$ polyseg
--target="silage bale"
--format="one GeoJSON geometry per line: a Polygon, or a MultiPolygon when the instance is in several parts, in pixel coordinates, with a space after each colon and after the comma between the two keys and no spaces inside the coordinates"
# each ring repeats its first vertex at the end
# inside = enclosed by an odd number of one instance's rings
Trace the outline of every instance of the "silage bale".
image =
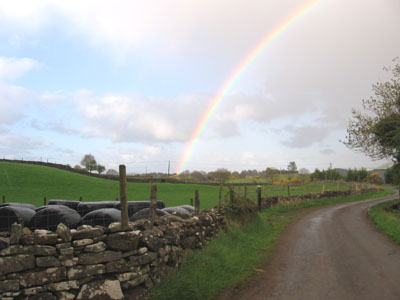
{"type": "Polygon", "coordinates": [[[98,209],[107,208],[114,208],[118,209],[117,204],[119,204],[119,202],[115,201],[98,201],[94,202],[80,202],[78,205],[77,210],[78,212],[82,217],[88,213],[89,213],[98,209]]]}
{"type": "MultiPolygon", "coordinates": [[[[137,212],[129,218],[129,221],[132,222],[142,219],[150,218],[149,217],[149,213],[150,209],[148,207],[137,212]]],[[[169,213],[160,209],[156,209],[156,215],[160,217],[162,216],[169,215],[170,215],[169,213]]]]}
{"type": "Polygon", "coordinates": [[[75,210],[76,212],[78,207],[78,206],[80,202],[81,201],[71,200],[56,199],[52,199],[47,203],[50,205],[63,205],[75,210]]]}
{"type": "Polygon", "coordinates": [[[161,210],[168,212],[170,214],[176,215],[180,217],[184,217],[189,216],[190,212],[181,206],[177,206],[173,207],[170,207],[164,208],[161,210]]]}
{"type": "Polygon", "coordinates": [[[23,227],[28,225],[35,214],[35,211],[29,208],[17,206],[4,206],[0,207],[0,231],[10,231],[12,223],[16,223],[21,224],[23,227]]]}
{"type": "MultiPolygon", "coordinates": [[[[150,201],[148,200],[144,200],[142,201],[128,201],[128,216],[130,217],[132,216],[141,210],[150,207],[150,201]]],[[[162,209],[165,208],[165,204],[164,201],[160,200],[157,200],[157,207],[158,209],[162,209]]],[[[116,207],[116,208],[120,210],[120,203],[119,201],[116,207]]]]}
{"type": "Polygon", "coordinates": [[[101,209],[95,210],[86,214],[86,215],[82,217],[81,222],[81,224],[94,226],[99,225],[106,227],[110,224],[114,222],[120,222],[121,220],[121,211],[117,209],[113,208],[103,208],[101,209]]]}
{"type": "Polygon", "coordinates": [[[187,210],[188,212],[193,213],[195,212],[195,207],[190,205],[182,205],[178,207],[181,207],[187,210]]]}
{"type": "Polygon", "coordinates": [[[76,211],[70,208],[63,205],[50,205],[38,208],[36,213],[31,220],[29,226],[32,230],[37,229],[45,229],[49,230],[56,231],[58,224],[62,223],[70,228],[74,228],[78,226],[80,221],[81,217],[76,211]]]}
{"type": "Polygon", "coordinates": [[[8,206],[19,207],[29,208],[30,209],[35,210],[36,207],[34,205],[26,203],[20,203],[8,202],[10,203],[6,203],[0,204],[0,207],[8,206]]]}

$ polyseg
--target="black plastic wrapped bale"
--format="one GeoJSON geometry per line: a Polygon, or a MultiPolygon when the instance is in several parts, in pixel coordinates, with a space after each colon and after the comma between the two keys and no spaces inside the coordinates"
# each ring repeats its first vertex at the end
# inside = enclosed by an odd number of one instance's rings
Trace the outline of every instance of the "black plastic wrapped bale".
{"type": "Polygon", "coordinates": [[[184,208],[180,206],[177,206],[173,207],[168,207],[161,210],[168,212],[170,214],[176,215],[182,217],[184,217],[189,216],[190,212],[184,208]]]}
{"type": "Polygon", "coordinates": [[[50,205],[63,205],[75,210],[76,211],[77,211],[80,201],[72,200],[53,199],[52,199],[47,203],[50,205]]]}
{"type": "MultiPolygon", "coordinates": [[[[132,216],[141,210],[150,207],[150,201],[148,200],[144,200],[146,201],[128,201],[128,216],[130,217],[132,216]]],[[[165,208],[165,204],[164,201],[160,200],[157,200],[157,207],[158,209],[162,209],[165,208]]],[[[118,209],[120,209],[120,203],[119,201],[116,207],[118,209]]]]}
{"type": "Polygon", "coordinates": [[[102,208],[104,209],[100,209],[87,213],[81,220],[81,224],[94,226],[99,225],[106,227],[110,224],[114,222],[120,222],[121,220],[121,211],[117,209],[113,208],[102,208]]]}
{"type": "Polygon", "coordinates": [[[0,207],[0,231],[10,231],[12,223],[17,223],[23,225],[21,226],[26,226],[28,225],[35,214],[35,211],[29,208],[22,207],[16,206],[4,206],[0,207]]]}
{"type": "Polygon", "coordinates": [[[50,230],[55,231],[58,225],[58,224],[62,223],[70,228],[74,228],[78,226],[81,219],[81,216],[74,210],[70,208],[63,205],[50,205],[48,206],[40,207],[36,213],[31,220],[29,226],[32,230],[37,229],[46,229],[50,230]]]}
{"type": "Polygon", "coordinates": [[[18,203],[8,202],[10,203],[6,203],[0,204],[0,207],[8,206],[19,207],[28,208],[34,210],[35,210],[36,207],[34,205],[26,203],[18,203]]]}
{"type": "Polygon", "coordinates": [[[86,215],[86,214],[99,209],[108,208],[114,208],[118,209],[117,204],[119,204],[119,202],[115,201],[98,201],[96,202],[80,202],[77,209],[78,213],[82,216],[86,215]]]}
{"type": "Polygon", "coordinates": [[[186,210],[191,213],[194,213],[195,211],[195,207],[190,205],[180,205],[182,206],[178,206],[184,208],[186,210]]]}
{"type": "MultiPolygon", "coordinates": [[[[137,212],[129,218],[129,221],[132,222],[142,219],[148,219],[149,217],[149,213],[150,209],[148,207],[137,212]]],[[[160,217],[162,216],[169,215],[170,215],[169,213],[160,209],[156,209],[156,215],[160,217]]]]}

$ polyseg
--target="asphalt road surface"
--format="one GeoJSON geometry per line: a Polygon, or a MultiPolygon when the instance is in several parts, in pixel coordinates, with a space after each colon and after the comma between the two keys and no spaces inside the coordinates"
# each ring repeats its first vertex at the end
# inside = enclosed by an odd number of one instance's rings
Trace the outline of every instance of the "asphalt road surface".
{"type": "Polygon", "coordinates": [[[227,292],[221,296],[220,300],[248,300],[269,299],[289,300],[305,299],[310,300],[373,299],[400,300],[400,247],[378,230],[367,215],[367,209],[378,203],[396,198],[394,195],[384,198],[329,206],[311,210],[305,213],[291,224],[279,242],[276,250],[269,264],[252,280],[241,289],[227,292]]]}

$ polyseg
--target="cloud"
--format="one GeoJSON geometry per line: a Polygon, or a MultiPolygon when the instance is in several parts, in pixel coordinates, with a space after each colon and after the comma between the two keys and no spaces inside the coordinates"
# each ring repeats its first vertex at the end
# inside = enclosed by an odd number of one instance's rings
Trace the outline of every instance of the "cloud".
{"type": "Polygon", "coordinates": [[[41,65],[38,62],[30,58],[18,58],[0,57],[0,81],[11,80],[18,78],[22,76],[33,69],[37,68],[41,65]]]}
{"type": "Polygon", "coordinates": [[[284,130],[292,136],[288,140],[282,141],[281,144],[291,148],[306,148],[316,143],[321,143],[324,139],[328,137],[331,130],[331,128],[323,126],[304,126],[298,127],[290,126],[286,126],[284,130]]]}
{"type": "Polygon", "coordinates": [[[49,142],[44,140],[23,135],[10,132],[6,132],[2,134],[0,132],[0,153],[13,154],[13,155],[18,153],[20,155],[29,155],[33,153],[31,152],[38,149],[49,148],[52,144],[49,142]]]}
{"type": "Polygon", "coordinates": [[[9,125],[24,117],[27,108],[30,107],[30,98],[34,94],[30,91],[18,86],[2,84],[0,81],[0,127],[2,126],[9,125]]]}
{"type": "Polygon", "coordinates": [[[77,135],[81,132],[79,130],[68,126],[61,121],[62,120],[57,120],[46,122],[41,122],[40,120],[34,119],[31,122],[31,127],[42,131],[53,131],[62,134],[73,135],[77,135]]]}
{"type": "Polygon", "coordinates": [[[89,137],[100,137],[107,138],[115,142],[168,142],[185,141],[190,135],[200,116],[206,103],[207,97],[198,95],[188,96],[181,96],[176,99],[170,99],[149,97],[138,95],[129,96],[118,94],[112,94],[101,96],[96,96],[88,90],[81,90],[75,94],[74,99],[78,110],[83,120],[82,134],[89,137]]]}
{"type": "Polygon", "coordinates": [[[326,155],[332,155],[337,154],[335,153],[337,152],[332,149],[324,149],[320,151],[321,154],[326,155]]]}

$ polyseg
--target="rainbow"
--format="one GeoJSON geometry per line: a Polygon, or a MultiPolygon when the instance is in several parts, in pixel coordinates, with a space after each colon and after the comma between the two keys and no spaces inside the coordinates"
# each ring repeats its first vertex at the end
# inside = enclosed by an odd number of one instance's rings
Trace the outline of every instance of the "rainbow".
{"type": "Polygon", "coordinates": [[[263,50],[272,42],[276,39],[288,28],[320,2],[323,0],[312,0],[314,1],[309,1],[289,15],[271,31],[265,36],[259,42],[244,58],[238,65],[229,77],[225,81],[213,98],[207,108],[203,113],[195,129],[186,145],[185,150],[178,164],[177,173],[181,173],[185,168],[197,143],[198,143],[199,137],[224,98],[233,85],[236,83],[239,78],[254,61],[263,50]]]}

